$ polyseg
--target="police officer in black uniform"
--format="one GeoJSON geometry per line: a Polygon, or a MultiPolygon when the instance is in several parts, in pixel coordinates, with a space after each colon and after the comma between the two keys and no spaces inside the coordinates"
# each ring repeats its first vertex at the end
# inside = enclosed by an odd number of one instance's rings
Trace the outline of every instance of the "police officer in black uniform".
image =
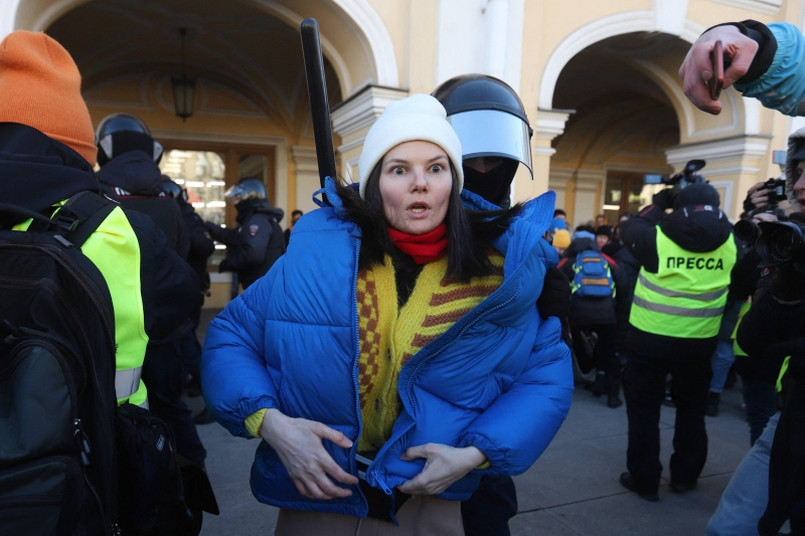
{"type": "Polygon", "coordinates": [[[214,252],[214,242],[208,232],[204,221],[196,212],[193,206],[187,200],[187,191],[165,174],[163,176],[163,189],[166,195],[174,199],[178,205],[182,219],[189,241],[189,247],[187,255],[187,261],[199,277],[200,288],[198,309],[192,318],[194,325],[198,325],[201,306],[203,305],[204,297],[208,295],[211,283],[208,271],[208,259],[214,252]]]}
{"type": "Polygon", "coordinates": [[[150,216],[157,226],[166,235],[167,241],[182,258],[186,258],[189,247],[189,241],[178,205],[163,192],[162,174],[158,166],[163,150],[161,144],[151,137],[148,128],[139,118],[129,114],[119,113],[105,117],[96,130],[96,143],[98,147],[98,162],[100,169],[98,176],[103,192],[126,208],[136,210],[150,216]]]}
{"type": "MultiPolygon", "coordinates": [[[[524,165],[533,178],[530,144],[532,132],[523,104],[514,90],[504,82],[494,77],[482,74],[467,74],[454,77],[440,85],[432,94],[445,108],[448,118],[462,143],[464,179],[463,202],[474,210],[510,207],[511,184],[520,165],[524,165]]],[[[469,500],[462,503],[462,515],[466,536],[509,536],[508,520],[517,513],[516,490],[511,476],[494,476],[484,475],[477,490],[469,500]]],[[[568,280],[558,268],[551,268],[546,275],[545,285],[537,305],[542,317],[555,316],[565,319],[570,309],[570,289],[568,280]]]]}
{"type": "Polygon", "coordinates": [[[217,241],[224,243],[227,247],[227,255],[219,267],[219,271],[234,271],[244,290],[268,271],[273,264],[285,251],[285,239],[279,224],[284,215],[284,211],[271,205],[267,199],[265,187],[260,179],[253,177],[242,178],[236,185],[225,191],[225,198],[233,200],[237,213],[237,228],[233,229],[222,228],[210,222],[206,224],[210,235],[217,241]]]}

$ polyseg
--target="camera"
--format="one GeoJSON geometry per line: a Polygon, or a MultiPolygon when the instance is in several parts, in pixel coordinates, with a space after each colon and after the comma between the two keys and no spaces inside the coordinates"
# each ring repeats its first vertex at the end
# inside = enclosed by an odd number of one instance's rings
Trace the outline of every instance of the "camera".
{"type": "MultiPolygon", "coordinates": [[[[760,230],[752,219],[756,214],[765,213],[776,215],[778,220],[782,220],[786,219],[785,212],[777,205],[782,201],[787,200],[786,189],[786,182],[784,177],[770,178],[763,183],[763,188],[767,193],[767,206],[762,208],[754,207],[749,193],[743,203],[745,213],[741,220],[735,223],[733,230],[735,236],[740,239],[748,243],[754,243],[760,234],[760,230]]],[[[786,151],[774,151],[774,162],[784,164],[786,151]]]]}
{"type": "Polygon", "coordinates": [[[755,209],[742,215],[741,219],[736,222],[733,227],[733,233],[737,239],[750,245],[755,243],[760,233],[759,225],[752,220],[754,215],[760,213],[773,214],[778,221],[782,221],[787,220],[787,215],[783,209],[775,205],[775,206],[762,209],[755,209]]]}
{"type": "Polygon", "coordinates": [[[660,174],[644,174],[644,180],[645,184],[663,184],[671,186],[678,189],[682,189],[691,184],[708,182],[700,175],[695,173],[703,168],[707,163],[703,160],[688,160],[682,172],[669,177],[665,177],[660,174]]]}
{"type": "Polygon", "coordinates": [[[758,224],[759,233],[755,244],[755,248],[762,261],[762,266],[770,267],[794,264],[797,271],[805,272],[805,223],[797,223],[789,221],[774,221],[772,222],[762,222],[758,224]]]}

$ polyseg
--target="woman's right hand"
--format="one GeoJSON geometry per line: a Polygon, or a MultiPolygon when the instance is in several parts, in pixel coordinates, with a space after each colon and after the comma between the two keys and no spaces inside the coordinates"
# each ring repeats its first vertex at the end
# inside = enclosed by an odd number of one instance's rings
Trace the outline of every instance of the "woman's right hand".
{"type": "Polygon", "coordinates": [[[299,492],[306,497],[313,499],[329,499],[347,497],[351,495],[352,491],[336,484],[354,485],[358,483],[358,479],[345,471],[336,463],[322,445],[322,440],[328,440],[343,448],[351,448],[354,443],[342,433],[319,422],[298,418],[288,417],[276,409],[268,409],[260,427],[260,435],[278,454],[281,461],[293,480],[299,492]]]}

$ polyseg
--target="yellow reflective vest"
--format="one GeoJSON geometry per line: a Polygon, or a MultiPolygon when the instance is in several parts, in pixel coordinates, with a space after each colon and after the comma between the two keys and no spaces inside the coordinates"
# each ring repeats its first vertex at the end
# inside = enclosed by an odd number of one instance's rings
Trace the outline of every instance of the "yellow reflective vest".
{"type": "Polygon", "coordinates": [[[683,249],[664,234],[658,226],[656,230],[656,241],[659,264],[657,273],[647,272],[643,266],[639,273],[630,314],[630,323],[637,328],[648,333],[680,338],[709,338],[717,335],[726,302],[731,270],[736,261],[737,248],[731,235],[719,248],[709,252],[693,252],[683,249]]]}
{"type": "Polygon", "coordinates": [[[740,346],[737,341],[737,331],[743,318],[748,311],[751,305],[751,302],[747,300],[742,304],[739,312],[737,321],[732,333],[733,345],[733,351],[736,356],[747,356],[747,354],[740,346]]]}
{"type": "MultiPolygon", "coordinates": [[[[145,321],[141,288],[141,263],[139,242],[128,220],[120,207],[116,207],[86,240],[81,249],[99,270],[106,281],[114,309],[116,354],[116,364],[115,387],[118,404],[128,401],[135,405],[147,405],[147,394],[145,386],[141,379],[142,368],[148,339],[145,329],[145,321]]],[[[15,230],[25,231],[32,221],[28,220],[15,226],[15,230]]]]}

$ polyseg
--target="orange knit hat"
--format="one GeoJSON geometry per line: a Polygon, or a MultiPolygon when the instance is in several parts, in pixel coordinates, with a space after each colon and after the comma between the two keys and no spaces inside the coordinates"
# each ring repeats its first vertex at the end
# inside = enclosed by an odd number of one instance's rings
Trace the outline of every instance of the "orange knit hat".
{"type": "Polygon", "coordinates": [[[81,77],[77,67],[69,53],[56,41],[42,32],[20,31],[10,33],[0,44],[0,122],[14,122],[27,125],[72,148],[92,165],[96,163],[97,149],[94,142],[94,133],[88,109],[81,95],[81,77]]]}

